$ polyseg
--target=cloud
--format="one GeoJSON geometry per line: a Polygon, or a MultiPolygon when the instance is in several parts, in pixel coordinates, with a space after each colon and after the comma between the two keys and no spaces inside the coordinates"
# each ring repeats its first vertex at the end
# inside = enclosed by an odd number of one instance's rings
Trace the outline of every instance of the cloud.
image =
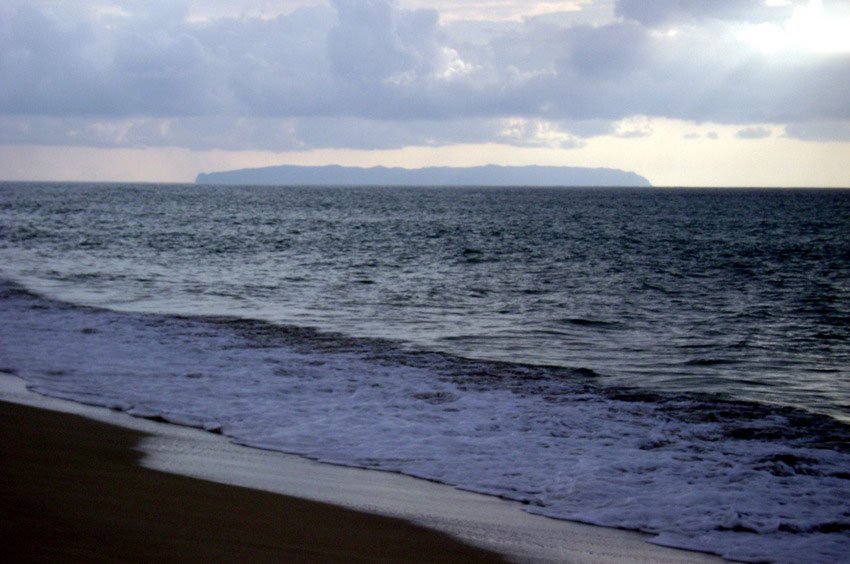
{"type": "Polygon", "coordinates": [[[614,125],[614,135],[619,138],[630,139],[647,137],[653,135],[653,129],[649,119],[645,117],[637,117],[620,121],[614,125]]]}
{"type": "Polygon", "coordinates": [[[450,22],[459,21],[522,21],[529,18],[552,14],[577,14],[588,9],[593,0],[523,0],[519,2],[513,2],[502,0],[405,0],[404,5],[408,7],[426,7],[438,10],[442,21],[450,22]]]}
{"type": "Polygon", "coordinates": [[[0,87],[0,112],[35,115],[166,116],[229,114],[289,114],[315,110],[326,89],[326,36],[334,15],[329,8],[316,8],[273,19],[222,20],[211,24],[194,24],[183,19],[184,9],[179,2],[156,2],[132,4],[138,11],[87,18],[37,9],[39,5],[20,2],[9,7],[5,27],[11,32],[0,34],[0,73],[5,79],[0,87]],[[268,104],[272,97],[279,103],[268,104]]]}
{"type": "Polygon", "coordinates": [[[769,137],[772,135],[771,129],[759,126],[755,126],[742,129],[736,132],[736,137],[740,139],[761,139],[769,137]]]}
{"type": "Polygon", "coordinates": [[[610,125],[554,122],[538,119],[513,118],[475,119],[439,121],[417,120],[375,120],[359,117],[266,118],[187,116],[172,118],[137,117],[133,118],[77,118],[0,116],[0,144],[62,145],[81,145],[91,147],[182,147],[194,150],[224,149],[229,150],[262,150],[285,151],[337,148],[386,150],[415,145],[433,146],[460,144],[504,143],[519,147],[547,147],[574,148],[583,145],[583,138],[612,131],[610,125]]]}
{"type": "Polygon", "coordinates": [[[762,0],[655,0],[616,0],[615,13],[622,17],[650,26],[678,23],[689,23],[711,19],[755,22],[774,21],[786,18],[790,15],[795,4],[801,4],[800,0],[783,3],[770,3],[762,0]]]}
{"type": "Polygon", "coordinates": [[[392,4],[383,0],[333,0],[337,15],[337,24],[328,35],[328,47],[332,68],[336,76],[346,80],[365,83],[386,81],[397,82],[412,81],[431,71],[437,48],[434,37],[439,15],[434,10],[401,11],[392,4]]]}
{"type": "Polygon", "coordinates": [[[682,138],[688,140],[706,139],[711,140],[715,140],[719,139],[719,134],[715,131],[709,131],[705,133],[693,132],[683,133],[682,138]]]}
{"type": "MultiPolygon", "coordinates": [[[[437,10],[385,0],[334,0],[330,3],[299,1],[297,9],[282,10],[271,3],[211,4],[205,13],[198,3],[164,1],[131,3],[100,0],[75,10],[77,3],[6,0],[0,11],[0,139],[7,143],[84,144],[94,146],[170,145],[197,148],[293,149],[315,147],[385,148],[412,145],[494,142],[526,146],[580,146],[581,139],[597,135],[648,136],[652,129],[622,125],[637,115],[740,125],[745,135],[752,123],[784,124],[789,136],[828,136],[832,122],[850,122],[850,53],[765,52],[739,33],[744,22],[782,21],[799,2],[777,7],[760,1],[620,0],[613,5],[618,18],[601,25],[580,24],[581,18],[531,17],[492,22],[461,22],[459,16],[483,10],[481,2],[458,4],[448,25],[437,10]],[[474,25],[481,32],[468,41],[458,30],[474,25]]],[[[557,2],[550,5],[572,15],[579,8],[601,15],[607,3],[557,2]]],[[[506,14],[522,14],[524,4],[499,2],[506,14]]],[[[843,136],[842,127],[832,126],[832,135],[843,136]]],[[[544,13],[548,3],[534,3],[544,13]]]]}
{"type": "Polygon", "coordinates": [[[839,141],[850,142],[850,121],[809,121],[789,124],[785,128],[785,133],[790,137],[807,141],[828,142],[839,141]]]}

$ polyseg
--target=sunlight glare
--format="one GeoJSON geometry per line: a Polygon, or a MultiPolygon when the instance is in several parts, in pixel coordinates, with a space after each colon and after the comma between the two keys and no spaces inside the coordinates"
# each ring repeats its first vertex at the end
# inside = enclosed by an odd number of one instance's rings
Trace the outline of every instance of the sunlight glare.
{"type": "Polygon", "coordinates": [[[747,26],[741,33],[741,38],[766,52],[787,51],[798,51],[825,54],[850,53],[850,9],[846,6],[837,6],[829,10],[824,9],[823,0],[809,0],[806,4],[796,7],[791,16],[783,24],[765,23],[747,26]]]}

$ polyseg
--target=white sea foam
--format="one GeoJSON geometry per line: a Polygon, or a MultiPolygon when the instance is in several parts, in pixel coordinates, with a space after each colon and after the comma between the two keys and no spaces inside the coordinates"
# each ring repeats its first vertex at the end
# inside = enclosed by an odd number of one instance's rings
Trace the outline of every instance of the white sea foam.
{"type": "Polygon", "coordinates": [[[464,541],[505,555],[510,561],[525,563],[571,562],[578,564],[612,564],[642,562],[681,564],[715,562],[719,560],[703,553],[688,552],[647,544],[643,534],[551,519],[523,512],[521,505],[489,496],[462,491],[447,485],[417,479],[399,474],[319,463],[303,457],[234,445],[226,438],[189,428],[132,417],[124,413],[32,393],[19,378],[0,373],[0,400],[71,413],[141,431],[146,434],[137,447],[145,454],[140,463],[156,470],[313,500],[373,513],[400,518],[449,534],[464,541]]]}
{"type": "Polygon", "coordinates": [[[527,510],[549,516],[656,533],[655,543],[713,552],[731,559],[836,562],[850,551],[846,500],[850,498],[850,456],[834,449],[812,448],[760,437],[758,427],[777,428],[784,424],[782,413],[747,423],[754,433],[747,441],[725,435],[722,417],[687,419],[689,399],[680,399],[674,410],[648,399],[621,399],[567,379],[537,377],[524,379],[508,366],[460,363],[448,371],[445,359],[407,361],[403,353],[376,354],[374,347],[338,346],[249,324],[117,313],[66,306],[13,290],[0,300],[4,321],[0,326],[0,368],[20,375],[41,393],[124,410],[128,413],[221,432],[241,444],[299,454],[327,462],[399,472],[528,503],[527,510]]]}

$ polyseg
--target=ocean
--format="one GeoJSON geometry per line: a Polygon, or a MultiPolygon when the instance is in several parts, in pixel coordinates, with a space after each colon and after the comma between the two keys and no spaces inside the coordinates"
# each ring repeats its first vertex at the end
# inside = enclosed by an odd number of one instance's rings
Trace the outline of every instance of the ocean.
{"type": "Polygon", "coordinates": [[[18,375],[36,392],[224,434],[240,444],[302,455],[322,461],[407,474],[521,502],[528,511],[557,518],[650,532],[655,543],[709,552],[744,561],[837,562],[850,553],[850,190],[326,187],[0,183],[0,371],[18,375]]]}

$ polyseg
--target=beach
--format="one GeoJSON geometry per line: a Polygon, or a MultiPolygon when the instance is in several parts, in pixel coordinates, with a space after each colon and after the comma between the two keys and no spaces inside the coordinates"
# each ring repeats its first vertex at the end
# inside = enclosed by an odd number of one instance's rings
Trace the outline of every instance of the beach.
{"type": "Polygon", "coordinates": [[[232,561],[414,561],[424,559],[463,562],[500,562],[498,555],[464,545],[448,536],[398,519],[373,515],[326,504],[158,472],[137,465],[141,454],[133,448],[141,437],[140,433],[75,416],[8,403],[0,403],[0,449],[2,453],[2,501],[0,507],[4,554],[12,561],[232,561]]]}
{"type": "Polygon", "coordinates": [[[439,561],[489,562],[501,560],[496,555],[466,546],[448,536],[399,520],[294,498],[161,473],[137,465],[140,453],[133,449],[141,434],[76,416],[5,403],[0,404],[3,489],[2,520],[4,553],[14,561],[155,561],[344,561],[357,560],[402,561],[419,560],[424,553],[439,561]]]}
{"type": "Polygon", "coordinates": [[[295,457],[232,445],[221,435],[135,418],[122,413],[32,394],[15,376],[3,375],[0,379],[0,446],[2,453],[2,535],[5,554],[15,561],[322,561],[439,561],[488,562],[492,561],[565,562],[720,562],[719,558],[647,544],[642,534],[549,519],[524,512],[521,505],[405,476],[323,464],[295,457]],[[303,489],[303,496],[281,495],[296,489],[303,489]],[[191,478],[171,471],[207,478],[191,478]],[[171,469],[165,473],[149,466],[171,469]],[[335,505],[315,499],[336,500],[335,505]]]}

